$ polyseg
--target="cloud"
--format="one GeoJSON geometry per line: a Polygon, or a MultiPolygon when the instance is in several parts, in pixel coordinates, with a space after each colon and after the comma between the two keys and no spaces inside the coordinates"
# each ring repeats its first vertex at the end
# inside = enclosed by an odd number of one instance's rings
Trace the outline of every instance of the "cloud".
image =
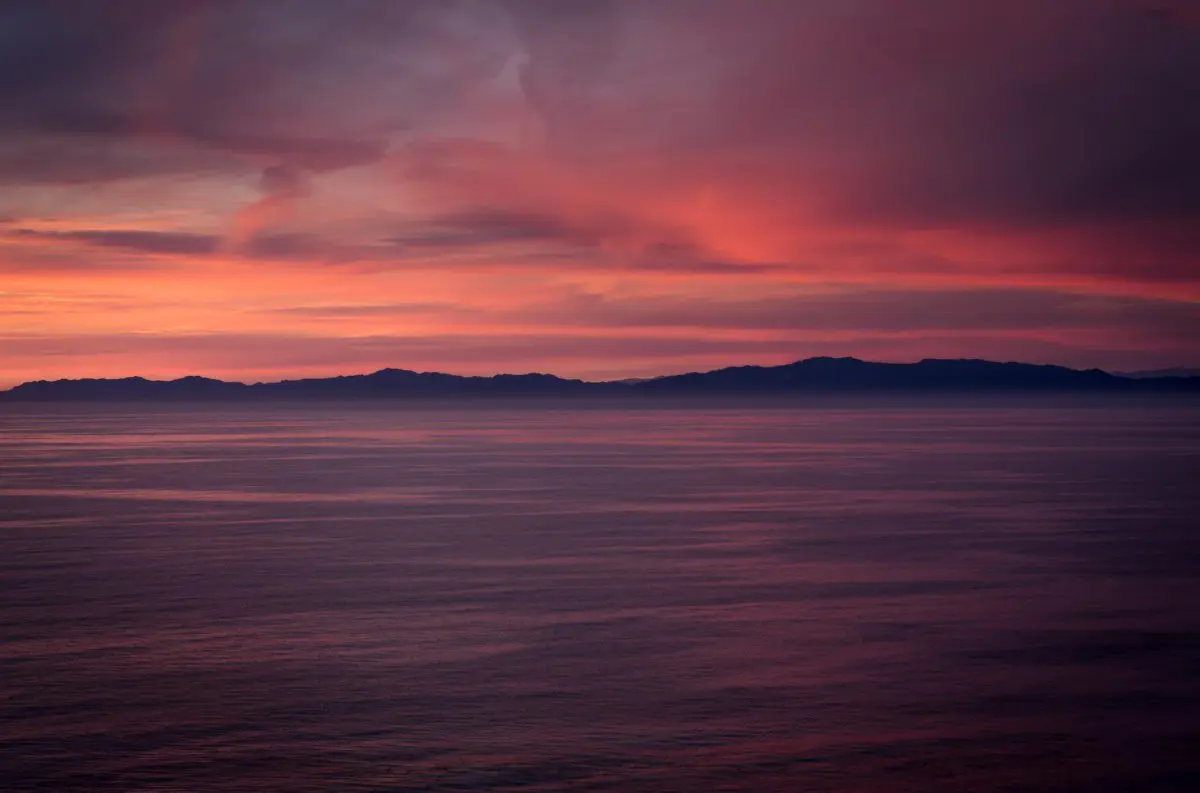
{"type": "MultiPolygon", "coordinates": [[[[148,307],[126,318],[153,331],[155,295],[190,295],[200,281],[233,294],[252,281],[264,296],[310,278],[322,291],[297,297],[295,311],[262,298],[258,306],[298,335],[358,321],[366,328],[402,304],[441,306],[438,330],[462,322],[464,344],[537,361],[556,345],[498,348],[483,336],[468,336],[470,283],[508,282],[506,323],[520,315],[532,334],[639,333],[659,352],[643,355],[622,341],[569,353],[624,356],[635,370],[655,355],[708,356],[742,333],[729,355],[780,353],[779,338],[869,350],[950,349],[959,330],[959,348],[1027,344],[1077,360],[1128,347],[1190,359],[1200,354],[1193,307],[1200,296],[1200,31],[1186,2],[1148,11],[1142,0],[933,0],[903,7],[892,0],[294,0],[52,0],[0,0],[0,176],[5,188],[2,270],[23,277],[140,272],[121,282],[148,307]],[[663,340],[694,328],[708,334],[693,347],[663,340]],[[556,303],[551,285],[574,295],[556,303]],[[326,300],[339,311],[309,312],[326,300]]],[[[359,347],[340,341],[335,348],[356,361],[359,347]]],[[[436,353],[457,360],[444,338],[436,353]]]]}
{"type": "Polygon", "coordinates": [[[206,150],[165,140],[141,140],[111,136],[86,136],[28,132],[4,134],[0,124],[0,178],[9,184],[79,186],[110,183],[122,180],[183,174],[222,174],[235,178],[243,165],[225,152],[206,150]]]}
{"type": "MultiPolygon", "coordinates": [[[[262,0],[215,2],[115,0],[102,11],[86,0],[33,4],[9,1],[0,10],[10,41],[0,67],[8,104],[0,118],[0,136],[20,148],[49,133],[64,150],[56,158],[12,154],[7,171],[33,179],[102,179],[147,168],[193,168],[204,151],[246,158],[256,166],[317,173],[380,162],[389,151],[414,139],[487,138],[495,109],[481,99],[489,89],[502,93],[505,68],[518,63],[514,112],[537,115],[555,171],[586,182],[598,170],[622,188],[619,202],[649,183],[675,201],[707,184],[731,200],[785,217],[810,214],[852,222],[1049,224],[1193,216],[1200,211],[1200,162],[1193,142],[1200,131],[1200,51],[1188,26],[1153,24],[1141,4],[1116,0],[963,3],[935,0],[900,14],[890,0],[791,2],[787,0],[663,0],[652,4],[523,0],[464,2],[307,0],[284,7],[262,0]],[[151,162],[112,149],[127,140],[172,140],[195,150],[151,162]]],[[[1163,14],[1182,15],[1185,5],[1171,4],[1163,14]]]]}
{"type": "Polygon", "coordinates": [[[73,248],[57,256],[86,262],[88,270],[125,269],[129,260],[107,256],[104,251],[192,258],[205,257],[219,260],[231,253],[246,259],[342,268],[352,271],[424,270],[434,261],[441,272],[520,272],[553,274],[568,263],[574,272],[645,274],[681,277],[744,277],[792,270],[784,264],[745,264],[706,260],[703,253],[686,246],[656,245],[634,256],[615,256],[593,252],[597,239],[549,217],[482,209],[407,224],[399,235],[361,243],[334,240],[300,232],[271,233],[270,226],[288,219],[305,193],[284,192],[267,195],[258,203],[238,211],[236,237],[186,232],[137,229],[84,229],[58,230],[15,228],[0,233],[0,237],[19,243],[59,243],[73,248]],[[509,257],[496,256],[497,246],[511,246],[509,257]],[[81,259],[80,248],[94,250],[81,259]],[[476,255],[481,249],[490,255],[476,255]]]}
{"type": "Polygon", "coordinates": [[[463,306],[450,303],[417,303],[397,303],[370,305],[331,305],[297,306],[273,309],[271,313],[293,316],[335,320],[350,319],[359,319],[365,317],[388,317],[427,314],[443,315],[449,313],[458,313],[467,311],[463,306]]]}
{"type": "Polygon", "coordinates": [[[557,302],[522,308],[517,313],[525,319],[537,319],[548,325],[638,329],[691,328],[701,332],[724,330],[853,334],[955,332],[979,334],[1038,333],[1049,330],[1084,331],[1164,343],[1200,342],[1200,303],[1176,300],[1074,294],[1060,291],[1010,288],[931,291],[864,290],[860,288],[794,295],[739,299],[687,296],[613,298],[602,294],[578,294],[557,302]]]}
{"type": "Polygon", "coordinates": [[[136,230],[97,230],[41,231],[26,229],[16,229],[9,234],[17,238],[55,240],[81,243],[92,246],[160,254],[173,254],[189,256],[211,254],[217,249],[218,240],[215,236],[189,233],[136,230]]]}
{"type": "MultiPolygon", "coordinates": [[[[72,179],[103,179],[141,172],[135,163],[115,161],[100,150],[125,141],[173,141],[181,148],[230,153],[261,162],[324,171],[379,161],[392,133],[438,119],[454,109],[455,99],[472,81],[497,70],[504,57],[485,30],[496,14],[467,14],[463,3],[414,0],[407,2],[302,0],[286,7],[264,0],[196,2],[192,0],[112,0],[101,7],[89,0],[63,0],[37,4],[10,0],[0,3],[0,27],[6,40],[0,51],[0,85],[7,103],[0,115],[0,136],[27,146],[48,135],[55,137],[79,171],[72,179]]],[[[28,179],[66,179],[63,163],[30,157],[21,163],[28,179]]],[[[179,169],[188,168],[187,155],[174,160],[179,169]]]]}
{"type": "Polygon", "coordinates": [[[901,14],[886,0],[849,4],[764,2],[747,5],[713,2],[690,4],[696,22],[677,29],[685,40],[703,32],[724,56],[716,81],[691,95],[712,111],[694,110],[704,122],[696,147],[721,156],[755,147],[749,166],[779,200],[804,197],[817,182],[824,213],[907,222],[985,221],[1041,224],[1196,212],[1200,169],[1194,145],[1200,114],[1191,98],[1200,86],[1200,53],[1192,35],[1147,25],[1127,3],[1084,0],[968,4],[936,0],[901,14]]]}
{"type": "Polygon", "coordinates": [[[298,203],[309,195],[310,189],[306,173],[296,166],[274,165],[263,170],[259,182],[262,197],[239,210],[234,217],[230,231],[224,242],[225,249],[236,251],[242,248],[259,234],[288,219],[292,216],[298,203]]]}
{"type": "Polygon", "coordinates": [[[562,219],[549,214],[540,214],[501,208],[476,207],[422,221],[406,232],[390,239],[395,244],[406,249],[475,247],[514,242],[577,241],[580,235],[568,226],[562,219]]]}

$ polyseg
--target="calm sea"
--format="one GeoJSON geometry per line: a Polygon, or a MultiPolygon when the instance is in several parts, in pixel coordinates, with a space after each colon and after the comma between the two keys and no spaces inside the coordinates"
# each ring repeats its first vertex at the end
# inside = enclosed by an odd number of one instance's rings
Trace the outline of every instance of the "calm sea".
{"type": "Polygon", "coordinates": [[[25,791],[612,791],[1097,792],[1200,791],[1200,405],[1137,404],[686,406],[680,408],[403,406],[152,408],[134,406],[5,408],[0,413],[0,790],[25,791]]]}

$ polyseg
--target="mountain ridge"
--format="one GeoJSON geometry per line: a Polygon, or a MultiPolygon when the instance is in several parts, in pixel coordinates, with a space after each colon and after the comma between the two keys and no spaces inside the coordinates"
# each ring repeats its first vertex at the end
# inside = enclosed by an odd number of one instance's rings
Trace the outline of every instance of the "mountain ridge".
{"type": "Polygon", "coordinates": [[[0,394],[2,401],[212,401],[258,399],[306,399],[460,397],[603,396],[626,395],[769,395],[819,393],[876,393],[911,392],[933,393],[1096,392],[1105,393],[1200,392],[1200,377],[1134,378],[1095,369],[1074,369],[1054,365],[967,359],[926,358],[914,363],[872,362],[850,357],[814,357],[776,366],[744,365],[644,379],[605,381],[587,381],[540,373],[469,376],[386,367],[371,373],[248,383],[192,375],[171,380],[152,380],[140,376],[29,381],[0,394]]]}

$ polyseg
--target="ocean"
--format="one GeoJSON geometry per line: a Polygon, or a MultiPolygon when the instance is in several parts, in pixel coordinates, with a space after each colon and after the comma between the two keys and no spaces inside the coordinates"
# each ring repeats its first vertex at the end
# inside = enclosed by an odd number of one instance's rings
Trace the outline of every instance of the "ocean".
{"type": "Polygon", "coordinates": [[[66,405],[0,407],[0,790],[69,792],[551,791],[1116,792],[1200,791],[1200,405],[1162,399],[1131,403],[1018,401],[578,405],[383,404],[210,406],[66,405]]]}

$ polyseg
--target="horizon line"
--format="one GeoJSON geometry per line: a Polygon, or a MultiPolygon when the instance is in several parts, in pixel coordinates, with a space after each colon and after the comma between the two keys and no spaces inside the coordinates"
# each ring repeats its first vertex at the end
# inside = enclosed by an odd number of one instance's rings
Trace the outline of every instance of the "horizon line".
{"type": "MultiPolygon", "coordinates": [[[[837,356],[817,355],[776,364],[728,364],[712,368],[687,370],[664,374],[603,379],[568,377],[545,371],[510,372],[500,371],[490,374],[461,374],[437,370],[419,370],[387,365],[374,371],[286,377],[277,379],[243,380],[229,380],[202,374],[189,374],[171,378],[156,378],[137,374],[113,376],[41,378],[19,382],[7,387],[0,384],[0,393],[8,393],[24,385],[47,383],[111,381],[139,381],[161,383],[173,383],[188,380],[207,380],[233,385],[253,386],[313,380],[328,380],[342,378],[367,377],[389,371],[406,372],[419,375],[439,375],[468,379],[488,379],[504,377],[550,377],[565,381],[601,385],[648,381],[691,374],[702,374],[730,369],[756,368],[763,369],[777,368],[815,361],[853,361],[857,363],[894,366],[913,366],[928,362],[978,362],[1001,365],[1015,365],[1061,369],[1079,372],[1101,372],[1114,377],[1137,379],[1135,375],[1162,372],[1185,371],[1198,367],[1180,366],[1122,371],[1115,371],[1098,367],[1079,368],[1060,364],[964,357],[943,358],[939,357],[926,357],[910,361],[892,361],[870,360],[853,356],[837,356]]],[[[1188,374],[1181,377],[1196,376],[1188,374]]]]}

